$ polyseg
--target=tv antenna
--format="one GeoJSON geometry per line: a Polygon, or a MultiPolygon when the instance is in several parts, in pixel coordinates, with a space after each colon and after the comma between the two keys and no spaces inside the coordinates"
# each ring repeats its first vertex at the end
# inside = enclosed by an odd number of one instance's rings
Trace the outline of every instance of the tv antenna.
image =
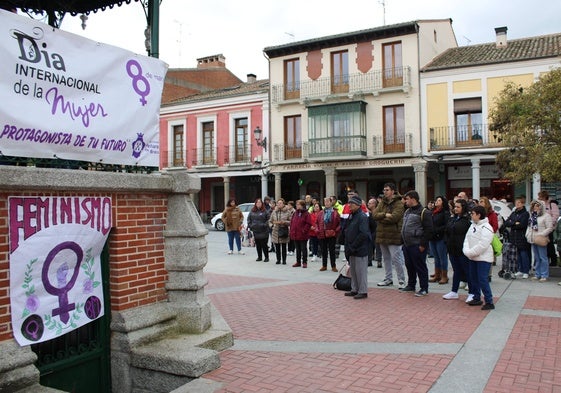
{"type": "Polygon", "coordinates": [[[178,24],[179,26],[179,36],[177,40],[176,41],[178,45],[179,67],[180,66],[181,68],[182,60],[181,62],[182,58],[182,30],[183,22],[182,22],[178,20],[174,19],[173,22],[178,24]]]}
{"type": "Polygon", "coordinates": [[[466,36],[462,36],[466,41],[467,42],[466,46],[469,46],[472,41],[473,40],[471,40],[467,37],[466,36]]]}
{"type": "Polygon", "coordinates": [[[382,5],[383,9],[383,24],[385,27],[386,23],[386,7],[385,0],[379,0],[378,3],[382,5]]]}

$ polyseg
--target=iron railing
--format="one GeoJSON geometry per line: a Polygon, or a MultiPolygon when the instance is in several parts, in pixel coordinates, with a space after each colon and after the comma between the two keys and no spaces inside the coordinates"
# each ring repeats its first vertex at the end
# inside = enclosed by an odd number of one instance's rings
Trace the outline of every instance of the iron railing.
{"type": "Polygon", "coordinates": [[[402,153],[406,155],[412,155],[412,147],[413,133],[407,133],[402,135],[398,135],[394,138],[379,136],[373,136],[373,152],[374,156],[380,156],[386,154],[395,154],[402,153]]]}
{"type": "Polygon", "coordinates": [[[332,77],[319,78],[315,80],[304,80],[296,83],[286,84],[276,84],[271,86],[271,99],[274,104],[292,100],[301,100],[322,99],[328,96],[338,94],[370,94],[383,92],[385,89],[392,90],[396,88],[408,89],[411,84],[411,74],[410,67],[402,67],[346,75],[338,78],[336,84],[332,77]]]}
{"type": "Polygon", "coordinates": [[[245,144],[241,146],[239,144],[238,146],[234,145],[224,146],[222,150],[223,150],[223,154],[224,164],[250,164],[252,161],[250,147],[245,144]]]}
{"type": "Polygon", "coordinates": [[[468,126],[453,126],[431,127],[429,130],[429,150],[433,151],[485,147],[503,147],[504,145],[498,133],[489,130],[487,124],[476,124],[468,126]]]}
{"type": "Polygon", "coordinates": [[[322,138],[310,139],[306,145],[307,147],[307,156],[310,158],[331,157],[350,156],[366,156],[367,152],[366,136],[357,135],[359,136],[352,136],[333,138],[322,138]]]}

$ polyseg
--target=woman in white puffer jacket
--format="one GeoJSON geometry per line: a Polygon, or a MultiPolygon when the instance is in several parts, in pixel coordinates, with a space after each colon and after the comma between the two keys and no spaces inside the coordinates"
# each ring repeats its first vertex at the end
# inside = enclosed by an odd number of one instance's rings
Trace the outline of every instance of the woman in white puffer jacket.
{"type": "Polygon", "coordinates": [[[471,212],[472,224],[469,229],[464,240],[463,248],[463,252],[469,259],[469,274],[472,279],[472,283],[470,287],[470,293],[473,294],[473,299],[467,303],[471,306],[475,306],[482,305],[481,296],[481,292],[483,292],[485,303],[481,308],[483,310],[490,310],[494,309],[493,297],[490,286],[488,276],[489,270],[494,259],[494,254],[491,244],[494,233],[492,228],[486,216],[486,209],[482,206],[475,206],[471,212]]]}
{"type": "Polygon", "coordinates": [[[534,262],[535,276],[532,278],[541,282],[547,281],[549,274],[549,266],[547,252],[547,246],[549,242],[549,235],[554,229],[554,225],[551,216],[545,210],[545,206],[543,202],[538,200],[533,200],[530,205],[530,217],[525,235],[527,240],[531,245],[534,262]]]}

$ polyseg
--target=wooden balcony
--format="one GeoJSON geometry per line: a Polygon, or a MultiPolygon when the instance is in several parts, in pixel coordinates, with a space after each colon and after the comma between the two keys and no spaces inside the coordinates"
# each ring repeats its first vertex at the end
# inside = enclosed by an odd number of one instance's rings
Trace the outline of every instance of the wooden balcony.
{"type": "Polygon", "coordinates": [[[340,95],[346,95],[350,96],[368,94],[378,95],[385,92],[400,90],[407,93],[411,85],[411,75],[410,67],[401,67],[393,69],[372,71],[367,73],[357,73],[338,77],[337,81],[330,77],[320,78],[316,80],[303,80],[298,83],[289,85],[281,84],[271,85],[271,99],[273,104],[278,105],[298,101],[302,101],[316,100],[325,101],[329,96],[340,95]]]}
{"type": "Polygon", "coordinates": [[[431,127],[429,130],[429,151],[455,150],[462,149],[487,148],[492,148],[505,147],[497,133],[489,131],[487,124],[475,124],[468,126],[453,126],[431,127]]]}

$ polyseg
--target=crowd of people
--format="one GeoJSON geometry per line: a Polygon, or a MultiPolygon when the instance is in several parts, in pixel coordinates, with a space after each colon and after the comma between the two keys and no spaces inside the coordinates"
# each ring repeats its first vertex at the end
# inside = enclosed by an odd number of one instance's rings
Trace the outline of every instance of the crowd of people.
{"type": "MultiPolygon", "coordinates": [[[[338,272],[336,261],[343,247],[343,260],[348,263],[351,279],[351,289],[344,294],[358,300],[368,297],[367,268],[376,262],[377,267],[385,269],[384,279],[377,286],[394,286],[394,270],[400,292],[413,292],[418,298],[428,295],[430,282],[444,285],[449,283],[448,266],[453,270],[451,290],[441,297],[446,300],[459,299],[459,289],[464,288],[469,292],[465,302],[471,306],[481,306],[482,310],[491,310],[495,308],[490,284],[496,257],[492,244],[494,237],[499,237],[515,246],[516,278],[528,279],[533,271],[532,279],[541,282],[548,281],[550,264],[557,264],[557,256],[554,244],[561,241],[561,226],[556,229],[560,210],[545,190],[540,192],[538,199],[531,201],[529,212],[524,197],[516,197],[513,213],[505,220],[500,219],[487,196],[477,200],[469,199],[465,192],[461,192],[450,201],[445,196],[439,196],[425,206],[421,205],[418,191],[412,190],[400,196],[394,183],[385,183],[382,194],[363,201],[354,189],[347,192],[347,203],[343,205],[334,195],[320,200],[308,195],[301,200],[287,202],[281,198],[275,201],[268,197],[256,199],[247,219],[247,228],[254,239],[258,262],[269,262],[269,256],[274,253],[277,264],[287,264],[287,255],[295,255],[294,267],[308,268],[308,261],[321,260],[320,272],[328,270],[328,262],[331,271],[338,272]],[[429,256],[434,258],[434,272],[429,276],[427,261],[429,256]]],[[[234,254],[234,242],[238,253],[242,254],[240,234],[244,214],[237,208],[235,200],[230,200],[222,215],[228,235],[229,254],[234,254]]]]}

